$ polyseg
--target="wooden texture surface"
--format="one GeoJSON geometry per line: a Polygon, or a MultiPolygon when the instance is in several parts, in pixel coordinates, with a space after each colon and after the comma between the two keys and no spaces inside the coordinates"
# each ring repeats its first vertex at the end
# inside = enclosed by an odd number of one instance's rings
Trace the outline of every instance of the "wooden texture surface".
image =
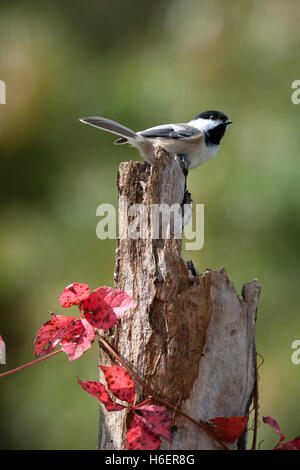
{"type": "MultiPolygon", "coordinates": [[[[258,300],[260,289],[255,281],[244,285],[241,298],[236,292],[224,269],[217,271],[208,270],[199,275],[191,262],[185,262],[182,256],[181,241],[172,235],[169,239],[152,239],[150,235],[142,239],[132,239],[125,236],[124,231],[132,221],[132,217],[120,212],[119,219],[119,231],[123,238],[118,240],[116,254],[115,287],[123,289],[137,301],[137,307],[123,318],[105,337],[144,380],[162,397],[181,407],[183,411],[198,420],[208,420],[217,416],[243,415],[248,411],[252,396],[255,377],[255,345],[254,332],[258,300]]],[[[126,196],[128,207],[134,204],[144,204],[149,211],[149,231],[152,227],[151,204],[183,204],[187,199],[185,172],[176,156],[170,155],[158,149],[154,165],[141,162],[127,162],[120,165],[117,180],[119,202],[126,196]]],[[[125,449],[125,437],[132,415],[127,410],[109,413],[101,407],[99,431],[99,449],[125,449]]],[[[164,440],[161,449],[215,449],[211,438],[183,418],[175,417],[176,428],[171,445],[164,440]]],[[[112,364],[111,358],[101,348],[100,363],[104,365],[112,364]]],[[[136,385],[138,402],[146,397],[140,386],[136,385]]]]}

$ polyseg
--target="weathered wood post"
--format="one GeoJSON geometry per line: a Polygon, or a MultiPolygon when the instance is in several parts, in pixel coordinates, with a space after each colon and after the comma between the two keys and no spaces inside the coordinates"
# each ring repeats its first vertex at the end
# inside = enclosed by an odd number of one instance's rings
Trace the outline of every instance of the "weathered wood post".
{"type": "MultiPolygon", "coordinates": [[[[160,397],[167,399],[197,420],[208,420],[218,416],[242,416],[248,411],[252,398],[255,380],[255,339],[254,335],[257,306],[260,288],[255,281],[243,285],[241,299],[223,268],[218,271],[207,270],[199,275],[191,263],[182,259],[181,240],[172,236],[168,239],[153,239],[149,236],[143,239],[119,238],[116,254],[115,287],[123,289],[136,300],[137,306],[134,312],[127,315],[106,335],[107,339],[138,373],[141,378],[154,389],[160,397]]],[[[143,162],[127,162],[121,164],[118,172],[117,183],[120,202],[126,195],[128,208],[134,204],[144,204],[148,209],[149,229],[153,228],[150,208],[152,204],[183,204],[185,200],[186,177],[177,157],[158,148],[154,165],[143,162]]],[[[127,410],[109,413],[101,406],[99,432],[99,449],[125,449],[125,437],[131,417],[127,410]]],[[[211,437],[183,418],[176,416],[175,420],[176,430],[171,444],[163,440],[162,449],[182,450],[215,449],[211,437]]],[[[119,218],[119,233],[123,233],[132,218],[121,211],[119,218]]],[[[111,359],[101,347],[100,362],[104,365],[112,365],[111,359]]],[[[142,388],[136,384],[139,401],[145,397],[142,388]]],[[[239,444],[235,443],[229,447],[235,449],[239,444]]],[[[244,446],[244,441],[240,440],[240,448],[244,446]]]]}

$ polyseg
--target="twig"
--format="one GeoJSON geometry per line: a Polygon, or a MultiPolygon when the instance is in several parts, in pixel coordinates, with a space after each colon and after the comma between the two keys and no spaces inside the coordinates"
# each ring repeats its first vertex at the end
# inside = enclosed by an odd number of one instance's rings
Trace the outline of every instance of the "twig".
{"type": "Polygon", "coordinates": [[[35,360],[31,362],[14,369],[8,371],[1,374],[0,373],[0,378],[7,376],[20,371],[26,368],[36,364],[44,360],[54,356],[63,351],[60,349],[42,357],[35,360]]]}
{"type": "Polygon", "coordinates": [[[143,406],[147,403],[151,402],[152,401],[152,397],[149,397],[149,398],[140,403],[136,405],[134,405],[134,409],[138,409],[139,407],[143,406]]]}

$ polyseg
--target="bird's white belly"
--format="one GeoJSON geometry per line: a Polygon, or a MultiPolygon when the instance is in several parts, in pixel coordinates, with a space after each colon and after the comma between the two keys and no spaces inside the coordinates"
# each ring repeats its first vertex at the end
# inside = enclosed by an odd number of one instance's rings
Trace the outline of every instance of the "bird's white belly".
{"type": "Polygon", "coordinates": [[[185,156],[186,160],[191,161],[190,169],[192,169],[206,162],[206,161],[216,157],[219,145],[206,145],[204,137],[200,135],[199,139],[193,139],[187,140],[159,138],[151,139],[147,140],[151,140],[154,146],[160,146],[170,153],[181,154],[185,156]]]}
{"type": "Polygon", "coordinates": [[[191,161],[190,169],[193,169],[211,159],[215,158],[217,154],[219,146],[217,145],[209,145],[211,146],[206,146],[201,148],[199,152],[195,152],[188,157],[187,155],[187,160],[191,161]]]}

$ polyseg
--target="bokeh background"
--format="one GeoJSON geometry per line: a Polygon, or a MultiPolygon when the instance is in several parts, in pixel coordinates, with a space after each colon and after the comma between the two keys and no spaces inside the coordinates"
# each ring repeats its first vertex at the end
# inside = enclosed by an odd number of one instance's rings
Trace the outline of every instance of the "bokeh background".
{"type": "MultiPolygon", "coordinates": [[[[260,369],[260,414],[274,416],[289,439],[300,433],[299,395],[300,391],[300,367],[291,363],[291,342],[300,338],[299,240],[300,226],[299,196],[300,160],[299,106],[291,103],[291,83],[299,78],[300,9],[299,0],[198,0],[109,0],[52,0],[46,1],[2,0],[0,20],[0,78],[7,84],[7,104],[0,107],[1,196],[0,275],[1,296],[0,331],[7,344],[7,366],[1,366],[1,372],[32,360],[35,332],[49,317],[48,311],[67,313],[59,306],[58,296],[64,287],[73,281],[86,282],[94,289],[102,285],[113,285],[115,241],[96,239],[96,207],[103,202],[116,203],[115,173],[121,161],[140,158],[134,149],[112,146],[113,136],[79,123],[78,118],[89,115],[104,115],[137,130],[161,123],[186,121],[205,109],[221,109],[234,121],[223,141],[217,158],[191,172],[188,178],[194,202],[205,203],[205,246],[200,252],[186,252],[186,259],[193,258],[199,270],[225,266],[239,293],[243,283],[256,278],[262,287],[257,324],[257,347],[265,362],[260,369]]],[[[98,403],[76,385],[76,375],[83,380],[97,380],[97,345],[72,364],[63,354],[0,381],[0,449],[96,449],[97,443],[98,403]]],[[[271,448],[277,440],[275,433],[262,423],[258,433],[262,448],[271,448]]]]}

